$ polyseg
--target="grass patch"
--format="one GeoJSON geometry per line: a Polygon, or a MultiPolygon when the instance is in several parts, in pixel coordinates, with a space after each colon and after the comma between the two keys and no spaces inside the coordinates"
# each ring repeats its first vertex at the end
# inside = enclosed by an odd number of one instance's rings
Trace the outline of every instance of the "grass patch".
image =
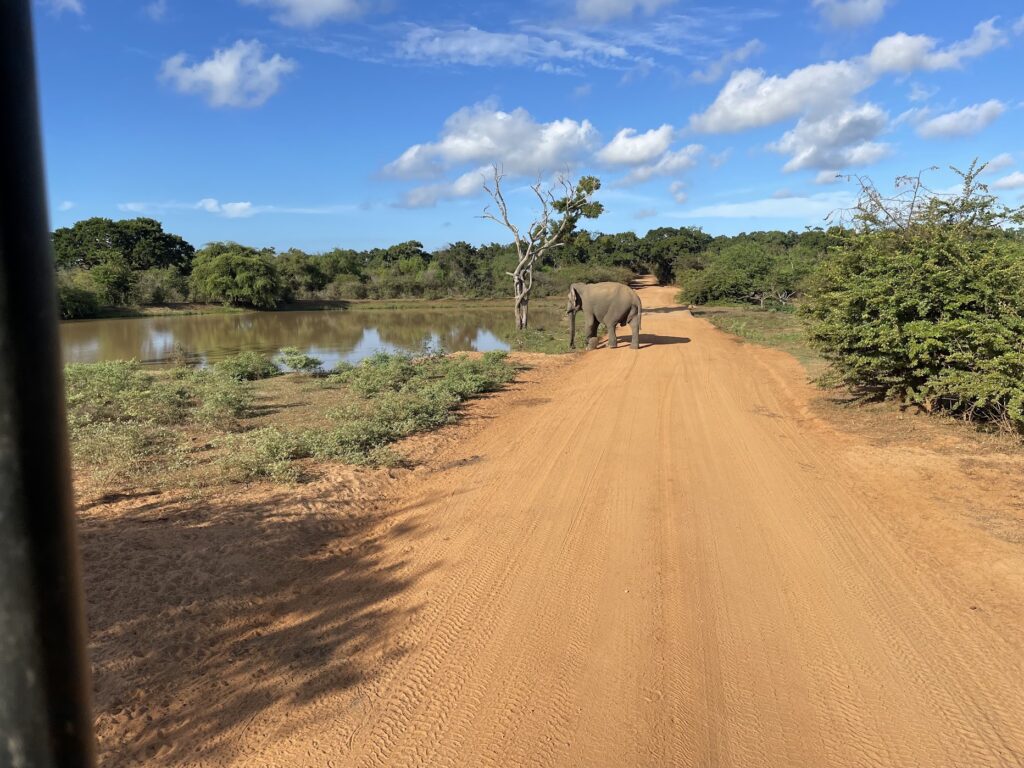
{"type": "Polygon", "coordinates": [[[357,365],[344,365],[320,378],[294,374],[261,378],[250,373],[270,371],[255,358],[199,369],[184,367],[153,371],[126,361],[66,366],[67,395],[72,449],[77,471],[92,485],[106,491],[126,487],[179,487],[265,479],[293,483],[314,474],[316,459],[374,466],[394,466],[403,462],[392,446],[406,436],[454,423],[465,400],[499,389],[514,379],[517,371],[502,351],[477,356],[445,355],[409,356],[378,354],[357,365]]]}
{"type": "Polygon", "coordinates": [[[797,358],[811,376],[818,377],[826,370],[826,363],[810,346],[805,326],[796,312],[763,310],[747,306],[716,306],[693,309],[693,314],[707,320],[722,330],[746,341],[783,350],[797,358]]]}
{"type": "Polygon", "coordinates": [[[102,484],[150,481],[171,470],[182,466],[187,453],[187,429],[228,431],[239,426],[239,421],[250,409],[254,397],[250,385],[222,373],[215,368],[204,370],[180,367],[158,372],[145,371],[136,361],[111,361],[93,364],[74,364],[66,366],[65,373],[69,431],[73,458],[77,466],[87,470],[102,484]]]}
{"type": "Polygon", "coordinates": [[[512,332],[505,338],[513,351],[530,352],[549,354],[567,354],[574,351],[569,348],[568,333],[566,329],[559,329],[553,332],[543,328],[529,328],[524,330],[517,330],[512,332]]]}
{"type": "Polygon", "coordinates": [[[236,480],[263,478],[282,480],[300,480],[302,472],[295,462],[304,459],[339,460],[350,464],[379,466],[400,464],[402,459],[389,448],[393,443],[412,434],[436,429],[457,420],[459,407],[465,400],[499,388],[515,379],[515,370],[503,352],[491,352],[479,357],[432,355],[416,358],[398,355],[378,354],[357,365],[341,365],[333,372],[320,389],[335,389],[334,405],[317,427],[283,428],[273,425],[228,437],[220,464],[227,477],[236,480]]]}

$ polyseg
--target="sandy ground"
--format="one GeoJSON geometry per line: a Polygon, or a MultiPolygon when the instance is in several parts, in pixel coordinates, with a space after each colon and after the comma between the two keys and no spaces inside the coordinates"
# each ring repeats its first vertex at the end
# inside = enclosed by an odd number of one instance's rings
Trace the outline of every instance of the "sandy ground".
{"type": "Polygon", "coordinates": [[[192,498],[164,494],[95,505],[81,511],[100,739],[104,765],[329,766],[888,766],[1018,766],[1024,764],[1024,502],[1019,455],[969,456],[946,445],[884,445],[823,415],[799,365],[785,354],[742,344],[673,305],[671,289],[646,288],[642,349],[598,349],[577,360],[542,358],[514,389],[473,405],[469,422],[406,445],[424,464],[415,472],[333,470],[313,485],[285,488],[255,487],[192,498]]]}

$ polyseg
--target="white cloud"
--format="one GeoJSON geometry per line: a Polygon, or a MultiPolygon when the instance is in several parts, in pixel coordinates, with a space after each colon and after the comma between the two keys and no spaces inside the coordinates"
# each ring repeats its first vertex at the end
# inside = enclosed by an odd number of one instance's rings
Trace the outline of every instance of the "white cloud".
{"type": "Polygon", "coordinates": [[[255,208],[251,202],[229,202],[221,203],[217,200],[212,198],[205,198],[196,203],[196,208],[210,213],[219,214],[227,218],[247,218],[259,212],[259,209],[255,208]]]}
{"type": "Polygon", "coordinates": [[[458,110],[446,120],[439,141],[413,145],[384,169],[387,174],[399,177],[436,176],[453,167],[466,164],[483,165],[499,162],[508,174],[533,175],[562,168],[572,164],[590,148],[597,138],[597,132],[588,120],[579,122],[566,118],[539,124],[523,107],[505,113],[487,102],[458,110]]]}
{"type": "Polygon", "coordinates": [[[938,88],[928,88],[916,82],[911,83],[911,89],[908,95],[909,100],[913,102],[927,101],[933,97],[938,92],[938,88]]]}
{"type": "Polygon", "coordinates": [[[721,79],[733,66],[741,63],[764,50],[764,46],[758,39],[752,39],[739,48],[727,52],[717,59],[709,63],[704,69],[695,71],[690,78],[699,83],[713,83],[721,79]]]}
{"type": "Polygon", "coordinates": [[[85,10],[81,0],[42,0],[45,5],[49,7],[54,14],[59,15],[65,11],[69,11],[78,15],[83,15],[85,10]]]}
{"type": "Polygon", "coordinates": [[[161,71],[161,78],[172,83],[179,92],[202,94],[211,106],[255,107],[262,104],[279,89],[281,77],[295,70],[296,63],[277,54],[263,59],[263,45],[257,40],[239,41],[229,48],[215,50],[211,58],[195,64],[189,64],[187,54],[180,53],[166,60],[161,71]]]}
{"type": "Polygon", "coordinates": [[[221,202],[214,198],[204,198],[195,203],[171,202],[133,202],[119,203],[117,207],[121,211],[135,213],[159,213],[169,211],[200,211],[229,218],[246,218],[265,213],[288,214],[319,215],[348,213],[356,210],[356,206],[346,204],[303,207],[268,205],[257,205],[248,201],[230,202],[221,202]]]}
{"type": "Polygon", "coordinates": [[[312,27],[329,20],[348,20],[360,17],[370,10],[370,3],[366,0],[241,0],[242,4],[268,6],[280,9],[280,12],[274,15],[274,19],[287,26],[312,27]]]}
{"type": "Polygon", "coordinates": [[[1024,35],[1024,15],[1022,15],[1014,24],[1012,28],[1015,35],[1024,35]]]}
{"type": "Polygon", "coordinates": [[[983,173],[993,173],[1013,166],[1016,162],[1013,156],[1009,153],[1001,153],[987,162],[983,173]]]}
{"type": "Polygon", "coordinates": [[[676,133],[671,125],[666,124],[639,135],[633,127],[620,130],[608,144],[596,153],[598,161],[611,165],[640,165],[649,163],[657,159],[667,151],[671,144],[676,133]]]}
{"type": "Polygon", "coordinates": [[[167,9],[167,0],[155,0],[145,6],[145,12],[153,21],[160,21],[165,17],[167,9]]]}
{"type": "Polygon", "coordinates": [[[699,131],[711,133],[735,132],[768,125],[797,116],[808,111],[823,111],[840,106],[852,96],[870,85],[873,79],[864,67],[852,61],[833,61],[797,69],[785,76],[766,76],[762,70],[745,69],[733,74],[706,112],[691,117],[691,127],[699,131]]]}
{"type": "Polygon", "coordinates": [[[736,203],[727,203],[704,206],[671,215],[681,218],[769,218],[798,220],[823,219],[833,212],[853,205],[853,199],[848,192],[828,192],[808,196],[780,199],[773,197],[736,203]]]}
{"type": "Polygon", "coordinates": [[[688,194],[685,190],[685,184],[680,181],[675,181],[670,185],[669,190],[677,204],[682,205],[686,203],[688,199],[688,194]]]}
{"type": "Polygon", "coordinates": [[[960,137],[976,134],[985,128],[1005,112],[1006,106],[998,100],[993,99],[983,103],[970,106],[960,110],[943,114],[921,123],[917,128],[917,134],[924,138],[937,138],[960,137]]]}
{"type": "Polygon", "coordinates": [[[415,208],[432,207],[440,200],[445,199],[468,197],[482,192],[484,185],[494,172],[490,166],[484,166],[467,172],[450,182],[441,182],[417,187],[407,192],[403,197],[400,207],[415,208]]]}
{"type": "Polygon", "coordinates": [[[427,62],[481,66],[534,65],[545,71],[568,72],[572,67],[557,66],[551,62],[561,62],[568,65],[585,64],[600,66],[629,60],[630,56],[623,47],[594,39],[585,35],[576,35],[565,42],[536,34],[488,32],[475,27],[441,30],[429,27],[413,26],[397,45],[396,52],[400,58],[427,62]]]}
{"type": "Polygon", "coordinates": [[[728,161],[732,154],[732,148],[728,148],[718,153],[715,153],[709,156],[708,161],[709,165],[713,168],[716,169],[724,165],[728,161]]]}
{"type": "Polygon", "coordinates": [[[691,116],[690,125],[694,130],[711,133],[734,132],[768,125],[805,114],[819,116],[847,106],[854,96],[875,83],[885,73],[907,74],[917,70],[929,71],[960,67],[965,59],[981,55],[1007,42],[1005,34],[996,27],[993,19],[978,24],[970,38],[939,50],[935,39],[925,36],[911,36],[901,33],[879,40],[869,55],[811,65],[794,70],[783,76],[766,74],[763,70],[744,69],[734,73],[705,112],[691,116]]]}
{"type": "Polygon", "coordinates": [[[697,144],[690,144],[678,150],[665,152],[656,162],[634,168],[620,183],[626,185],[641,183],[655,177],[676,175],[690,169],[696,165],[697,159],[704,150],[704,146],[697,144]]]}
{"type": "Polygon", "coordinates": [[[576,0],[577,14],[582,18],[587,20],[603,22],[619,17],[632,15],[636,10],[642,10],[648,14],[652,14],[659,9],[672,3],[675,0],[576,0]]]}
{"type": "Polygon", "coordinates": [[[651,208],[635,210],[632,217],[637,220],[641,220],[654,217],[658,215],[658,210],[651,208]]]}
{"type": "Polygon", "coordinates": [[[792,156],[783,169],[788,172],[804,169],[828,169],[867,165],[878,161],[889,153],[890,147],[886,144],[873,141],[887,128],[888,116],[885,111],[873,104],[868,103],[857,107],[843,110],[819,119],[801,118],[795,128],[785,133],[781,139],[768,147],[774,151],[792,156]]]}
{"type": "Polygon", "coordinates": [[[952,44],[945,48],[937,49],[937,40],[925,35],[908,35],[902,32],[882,39],[874,47],[868,57],[869,66],[877,73],[909,73],[915,71],[934,71],[961,67],[965,59],[981,56],[1007,43],[1007,35],[995,25],[996,17],[976,25],[970,38],[952,44]]]}
{"type": "Polygon", "coordinates": [[[878,21],[884,13],[887,0],[813,0],[812,5],[819,10],[827,21],[832,25],[838,27],[854,27],[878,21]]]}
{"type": "Polygon", "coordinates": [[[820,185],[828,185],[837,183],[841,177],[838,170],[832,169],[827,169],[819,172],[816,176],[814,182],[820,185]]]}
{"type": "Polygon", "coordinates": [[[1011,190],[1024,188],[1024,173],[1017,171],[1001,178],[990,185],[993,189],[1002,190],[1011,190]]]}
{"type": "Polygon", "coordinates": [[[72,201],[65,200],[58,204],[58,211],[64,212],[69,211],[75,207],[76,203],[72,201]]]}

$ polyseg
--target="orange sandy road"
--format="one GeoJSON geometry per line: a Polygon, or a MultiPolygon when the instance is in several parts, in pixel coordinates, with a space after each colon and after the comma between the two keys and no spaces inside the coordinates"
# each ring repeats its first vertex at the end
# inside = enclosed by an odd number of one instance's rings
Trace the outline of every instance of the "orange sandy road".
{"type": "Polygon", "coordinates": [[[918,488],[898,461],[877,459],[809,414],[800,374],[787,356],[743,345],[672,305],[670,289],[646,288],[642,349],[595,350],[494,419],[459,449],[465,460],[419,483],[401,506],[397,523],[420,531],[398,567],[419,575],[390,608],[409,617],[392,630],[377,671],[344,699],[320,699],[282,740],[266,739],[236,752],[238,764],[399,766],[807,766],[1019,766],[1024,764],[1024,659],[1021,549],[960,522],[941,490],[918,488]]]}

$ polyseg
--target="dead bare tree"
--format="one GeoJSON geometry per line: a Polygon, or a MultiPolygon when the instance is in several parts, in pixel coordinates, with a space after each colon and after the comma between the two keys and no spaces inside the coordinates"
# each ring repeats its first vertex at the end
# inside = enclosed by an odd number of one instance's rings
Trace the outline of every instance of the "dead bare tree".
{"type": "Polygon", "coordinates": [[[580,218],[595,218],[603,212],[603,205],[593,200],[593,196],[600,188],[600,180],[592,176],[583,176],[576,184],[565,174],[560,175],[548,188],[539,181],[530,187],[540,204],[540,213],[524,232],[513,223],[501,185],[505,176],[500,166],[494,165],[493,180],[484,184],[484,188],[491,197],[498,211],[494,212],[489,204],[481,216],[507,228],[513,236],[517,259],[515,270],[505,273],[512,277],[516,328],[522,330],[528,328],[528,306],[533,283],[533,274],[536,263],[549,251],[564,244],[566,238],[572,232],[580,218]]]}

